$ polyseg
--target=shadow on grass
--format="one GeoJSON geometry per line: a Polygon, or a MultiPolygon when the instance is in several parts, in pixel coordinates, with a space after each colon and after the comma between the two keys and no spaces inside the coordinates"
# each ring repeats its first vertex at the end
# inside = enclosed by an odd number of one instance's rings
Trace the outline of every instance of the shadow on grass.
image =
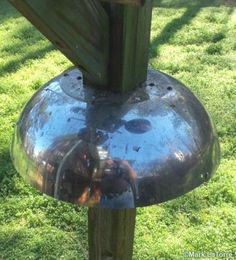
{"type": "Polygon", "coordinates": [[[19,12],[6,0],[1,0],[0,3],[0,23],[6,22],[8,20],[13,18],[17,18],[21,16],[19,12]]]}
{"type": "Polygon", "coordinates": [[[13,166],[10,155],[10,149],[6,148],[0,153],[0,199],[2,196],[6,196],[8,193],[13,191],[16,190],[15,187],[14,179],[12,177],[17,174],[13,166]]]}
{"type": "MultiPolygon", "coordinates": [[[[173,19],[172,21],[167,24],[166,25],[158,36],[152,39],[150,46],[150,55],[149,53],[150,58],[154,58],[158,56],[159,56],[159,47],[164,44],[169,43],[170,39],[180,30],[186,25],[190,23],[192,19],[196,17],[203,7],[211,6],[215,6],[215,7],[219,6],[224,3],[230,2],[234,3],[234,1],[217,1],[201,0],[196,3],[194,1],[178,0],[180,1],[169,0],[171,1],[156,0],[154,3],[154,7],[171,8],[187,8],[186,10],[181,17],[173,19]]],[[[234,10],[231,7],[229,14],[234,10]]],[[[232,5],[227,5],[232,7],[232,5]]],[[[236,3],[235,1],[235,5],[236,7],[236,3]]]]}
{"type": "MultiPolygon", "coordinates": [[[[10,42],[4,43],[4,39],[2,39],[1,53],[2,53],[7,57],[13,57],[15,58],[9,61],[0,67],[0,74],[15,72],[16,71],[29,60],[34,59],[38,59],[42,58],[50,51],[54,49],[53,45],[45,43],[42,40],[44,39],[42,35],[33,27],[29,23],[26,27],[25,25],[19,28],[16,23],[16,27],[11,25],[11,29],[10,29],[8,34],[11,35],[12,40],[10,42]],[[42,41],[43,45],[44,46],[40,46],[40,41],[42,41]],[[34,45],[35,46],[34,50],[30,50],[34,45]],[[16,54],[18,57],[14,57],[16,54]]],[[[2,24],[6,22],[10,19],[15,20],[13,19],[22,16],[5,0],[0,1],[0,23],[2,24]]]]}
{"type": "Polygon", "coordinates": [[[195,7],[199,5],[202,7],[213,7],[226,6],[233,7],[231,6],[236,6],[236,1],[234,0],[209,0],[199,1],[181,0],[154,0],[154,4],[153,5],[154,7],[169,8],[182,8],[195,7]]]}
{"type": "Polygon", "coordinates": [[[164,27],[160,34],[151,41],[150,50],[150,58],[155,58],[153,57],[159,56],[159,47],[160,45],[168,43],[175,33],[177,33],[181,28],[190,23],[193,18],[197,16],[198,12],[201,10],[202,6],[198,5],[200,6],[191,7],[187,8],[183,15],[179,18],[174,19],[164,27]]]}
{"type": "Polygon", "coordinates": [[[39,59],[44,57],[48,52],[53,50],[55,48],[51,45],[50,45],[36,51],[33,51],[29,52],[18,59],[16,59],[7,63],[3,66],[0,69],[0,73],[4,74],[5,73],[9,73],[17,71],[22,65],[29,60],[34,59],[39,59]]]}
{"type": "Polygon", "coordinates": [[[7,227],[3,229],[0,235],[0,254],[1,259],[59,259],[64,258],[63,254],[69,255],[68,259],[88,259],[87,252],[87,244],[80,242],[88,240],[86,236],[80,234],[74,235],[74,238],[78,240],[77,245],[72,245],[72,235],[67,234],[62,232],[56,228],[36,227],[29,227],[25,225],[20,226],[22,227],[7,227]]]}

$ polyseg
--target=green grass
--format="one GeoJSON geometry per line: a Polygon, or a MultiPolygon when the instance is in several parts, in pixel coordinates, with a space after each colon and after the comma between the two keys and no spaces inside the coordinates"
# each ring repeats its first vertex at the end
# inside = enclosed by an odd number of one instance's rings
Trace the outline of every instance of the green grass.
{"type": "MultiPolygon", "coordinates": [[[[155,259],[183,259],[184,251],[211,252],[235,252],[236,246],[236,61],[236,2],[232,0],[181,0],[160,0],[154,2],[153,20],[150,53],[150,65],[172,75],[186,84],[199,97],[210,113],[216,125],[221,144],[222,156],[221,164],[215,176],[205,185],[175,200],[156,206],[138,209],[134,251],[134,259],[150,260],[155,259]]],[[[16,11],[4,0],[0,0],[0,7],[0,259],[24,260],[29,259],[87,259],[87,228],[86,209],[59,202],[40,194],[23,182],[14,169],[9,157],[9,148],[15,122],[24,104],[41,85],[67,68],[71,66],[70,62],[61,54],[16,11]]]]}

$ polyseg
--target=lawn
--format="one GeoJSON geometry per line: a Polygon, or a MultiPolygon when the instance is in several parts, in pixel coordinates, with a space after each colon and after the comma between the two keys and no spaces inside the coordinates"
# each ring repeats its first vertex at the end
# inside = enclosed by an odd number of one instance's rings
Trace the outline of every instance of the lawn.
{"type": "MultiPolygon", "coordinates": [[[[178,199],[155,206],[138,209],[134,250],[134,259],[150,260],[159,259],[184,259],[184,252],[235,252],[236,259],[236,0],[155,0],[154,4],[150,56],[150,65],[172,75],[187,85],[199,98],[208,110],[215,122],[221,145],[222,158],[220,167],[213,178],[207,183],[178,199]]],[[[39,193],[25,183],[14,169],[9,156],[9,148],[15,123],[24,104],[39,87],[58,74],[73,65],[58,51],[24,18],[5,0],[0,0],[0,259],[8,260],[43,259],[87,259],[87,209],[60,202],[39,193]]]]}

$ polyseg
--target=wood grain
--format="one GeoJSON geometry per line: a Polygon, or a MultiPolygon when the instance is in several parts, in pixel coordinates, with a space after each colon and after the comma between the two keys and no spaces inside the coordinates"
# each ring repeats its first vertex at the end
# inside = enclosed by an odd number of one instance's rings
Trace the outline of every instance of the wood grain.
{"type": "Polygon", "coordinates": [[[148,58],[150,37],[152,10],[152,0],[146,0],[143,6],[120,5],[114,4],[107,4],[106,9],[110,18],[110,43],[109,76],[109,83],[110,87],[113,91],[126,92],[130,91],[146,80],[148,64],[148,58]]]}
{"type": "Polygon", "coordinates": [[[83,71],[84,76],[92,83],[95,85],[107,86],[107,73],[109,42],[109,28],[108,17],[100,2],[96,0],[72,0],[68,1],[62,0],[42,0],[38,1],[28,0],[9,0],[35,27],[42,33],[70,60],[83,71]]]}
{"type": "Polygon", "coordinates": [[[113,91],[124,93],[132,90],[138,86],[146,80],[147,73],[150,31],[151,26],[152,0],[112,0],[102,3],[98,0],[72,0],[68,1],[62,0],[42,0],[38,1],[30,0],[8,0],[34,25],[69,59],[82,71],[86,81],[97,87],[107,88],[113,91]],[[140,5],[130,5],[131,2],[140,5]],[[119,5],[117,1],[124,3],[119,5]]]}
{"type": "Polygon", "coordinates": [[[88,212],[88,216],[89,256],[89,260],[128,260],[132,259],[133,245],[134,237],[135,223],[136,209],[110,209],[94,208],[90,208],[88,212]]]}

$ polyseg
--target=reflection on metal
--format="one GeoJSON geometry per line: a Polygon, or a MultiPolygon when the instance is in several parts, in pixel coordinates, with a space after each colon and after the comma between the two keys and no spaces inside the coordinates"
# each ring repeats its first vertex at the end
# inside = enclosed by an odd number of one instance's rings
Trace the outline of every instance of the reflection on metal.
{"type": "Polygon", "coordinates": [[[17,123],[11,152],[15,167],[25,179],[42,192],[62,200],[82,205],[113,208],[130,208],[154,204],[175,198],[195,188],[210,178],[219,163],[219,145],[213,125],[206,111],[194,95],[181,83],[167,75],[157,71],[149,70],[147,82],[134,92],[123,96],[116,94],[94,89],[90,86],[84,86],[82,76],[78,69],[72,69],[55,78],[39,90],[31,99],[25,107],[17,123]]]}

